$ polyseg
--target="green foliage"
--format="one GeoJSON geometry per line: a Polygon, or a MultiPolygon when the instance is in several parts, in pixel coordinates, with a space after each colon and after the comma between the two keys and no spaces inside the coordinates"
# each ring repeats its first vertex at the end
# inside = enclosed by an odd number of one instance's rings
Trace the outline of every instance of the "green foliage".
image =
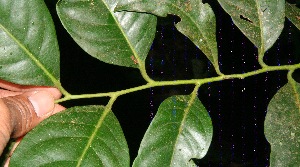
{"type": "Polygon", "coordinates": [[[244,1],[238,0],[233,0],[229,1],[223,0],[218,0],[220,4],[221,4],[223,8],[231,17],[236,26],[240,29],[247,38],[259,48],[259,61],[261,66],[265,66],[263,59],[264,54],[275,42],[281,33],[284,26],[285,12],[284,0],[277,0],[273,1],[265,0],[256,1],[248,0],[244,1]]]}
{"type": "Polygon", "coordinates": [[[212,124],[209,116],[206,110],[197,97],[193,94],[188,96],[174,96],[167,99],[161,104],[156,115],[150,125],[142,141],[138,155],[133,164],[134,167],[145,166],[187,166],[192,159],[200,159],[204,157],[208,149],[212,139],[212,124]]]}
{"type": "Polygon", "coordinates": [[[127,144],[120,126],[111,109],[116,99],[121,95],[153,87],[172,85],[193,84],[195,88],[191,95],[170,97],[162,103],[157,114],[148,129],[142,141],[138,156],[135,160],[133,166],[150,166],[154,164],[158,166],[196,166],[191,159],[202,159],[206,153],[212,140],[212,124],[207,112],[197,97],[197,91],[200,86],[206,83],[220,81],[227,79],[241,79],[269,71],[282,70],[289,70],[289,83],[277,93],[270,103],[265,124],[265,134],[272,146],[271,163],[274,167],[279,164],[299,166],[299,86],[291,76],[296,69],[300,68],[300,64],[279,66],[269,66],[263,62],[264,53],[272,46],[280,34],[284,26],[285,14],[299,29],[299,8],[282,0],[271,1],[263,0],[252,1],[239,0],[229,1],[219,0],[220,4],[232,18],[235,24],[258,48],[261,69],[241,74],[222,74],[218,66],[218,54],[216,38],[216,20],[213,11],[209,5],[197,0],[97,0],[62,0],[57,3],[57,12],[62,23],[68,32],[81,48],[92,56],[104,62],[121,66],[138,68],[147,84],[114,92],[76,95],[70,94],[64,89],[59,80],[59,52],[54,27],[49,13],[43,1],[39,0],[0,0],[0,78],[20,84],[43,85],[55,86],[63,93],[64,97],[56,102],[61,102],[74,99],[98,97],[109,97],[110,101],[104,106],[94,106],[74,107],[49,118],[28,134],[14,153],[11,160],[11,166],[118,166],[125,167],[130,165],[127,144]],[[210,78],[172,81],[154,81],[147,74],[145,68],[145,60],[154,37],[156,24],[156,16],[165,16],[171,14],[179,16],[181,20],[175,27],[194,42],[208,58],[214,66],[218,76],[210,78]],[[176,116],[172,115],[175,110],[176,116]]]}
{"type": "Polygon", "coordinates": [[[59,49],[58,46],[55,31],[51,16],[45,4],[41,0],[15,1],[10,1],[0,0],[0,16],[1,14],[0,23],[0,78],[6,80],[20,84],[43,85],[55,86],[57,83],[56,79],[59,80],[60,67],[59,69],[60,61],[59,49]]]}
{"type": "Polygon", "coordinates": [[[156,17],[152,15],[132,12],[113,12],[115,6],[117,2],[116,0],[108,1],[110,0],[95,1],[65,0],[57,3],[57,12],[64,26],[73,38],[87,53],[96,58],[107,63],[129,67],[134,67],[138,68],[138,63],[143,65],[155,35],[156,21],[156,17]],[[132,55],[139,63],[132,61],[132,55]]]}
{"type": "Polygon", "coordinates": [[[266,137],[270,143],[272,148],[270,166],[299,166],[300,162],[300,132],[299,128],[300,116],[299,112],[300,110],[300,84],[292,81],[279,90],[270,102],[268,108],[268,112],[266,116],[265,125],[265,133],[266,137]]]}
{"type": "Polygon", "coordinates": [[[286,13],[285,13],[287,18],[290,19],[291,22],[299,29],[300,29],[300,9],[296,7],[296,4],[294,4],[286,3],[285,7],[286,13]]]}
{"type": "Polygon", "coordinates": [[[122,130],[118,121],[112,112],[103,106],[83,106],[70,108],[41,123],[41,125],[36,128],[26,137],[31,140],[25,140],[21,143],[20,148],[15,152],[14,157],[11,162],[11,166],[22,166],[26,167],[45,166],[129,166],[129,153],[125,138],[123,134],[122,130]]]}
{"type": "Polygon", "coordinates": [[[154,0],[150,1],[144,0],[136,1],[126,0],[122,0],[118,5],[115,10],[132,10],[142,12],[147,12],[152,13],[156,15],[165,17],[167,14],[171,14],[178,15],[182,20],[175,26],[178,30],[189,38],[195,45],[199,47],[202,51],[213,64],[217,72],[221,74],[219,70],[218,59],[217,47],[216,36],[216,22],[214,14],[212,10],[208,4],[204,4],[198,0],[185,1],[163,0],[154,0]]]}

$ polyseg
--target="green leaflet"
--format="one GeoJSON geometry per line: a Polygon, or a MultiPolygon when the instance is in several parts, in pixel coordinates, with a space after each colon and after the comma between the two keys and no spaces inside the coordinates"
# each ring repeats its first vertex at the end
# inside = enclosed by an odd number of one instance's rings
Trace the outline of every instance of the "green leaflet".
{"type": "Polygon", "coordinates": [[[295,5],[297,4],[291,4],[287,2],[285,4],[286,17],[300,30],[300,9],[295,5]]]}
{"type": "Polygon", "coordinates": [[[212,63],[219,74],[220,74],[218,63],[218,57],[216,37],[216,23],[215,16],[211,7],[207,4],[203,4],[202,1],[196,0],[154,0],[150,1],[146,0],[123,0],[119,2],[115,10],[125,10],[143,12],[147,12],[152,13],[156,15],[165,17],[168,14],[173,14],[179,16],[182,20],[176,24],[176,28],[182,33],[188,37],[194,44],[202,50],[202,51],[212,63]]]}
{"type": "Polygon", "coordinates": [[[165,100],[160,106],[156,115],[144,136],[139,149],[138,155],[133,164],[134,167],[159,166],[163,167],[172,166],[184,167],[194,164],[192,158],[200,159],[206,154],[212,139],[212,123],[208,113],[195,94],[188,96],[173,96],[165,100]]]}
{"type": "Polygon", "coordinates": [[[116,0],[92,0],[88,1],[76,0],[62,0],[57,3],[57,12],[63,25],[72,37],[79,45],[84,50],[92,56],[104,62],[116,65],[139,68],[139,64],[144,64],[147,55],[155,35],[156,27],[156,17],[152,15],[139,13],[127,12],[118,12],[114,13],[113,11],[118,1],[116,0]]]}
{"type": "Polygon", "coordinates": [[[58,167],[89,166],[101,166],[124,167],[128,167],[130,162],[129,159],[128,147],[119,122],[111,111],[107,111],[104,106],[84,106],[80,107],[73,107],[55,115],[44,121],[37,127],[26,135],[26,136],[13,154],[10,165],[13,166],[35,167],[40,166],[58,167]]]}
{"type": "Polygon", "coordinates": [[[54,86],[56,81],[59,80],[60,74],[60,59],[58,46],[54,27],[51,16],[43,0],[28,0],[24,1],[14,0],[1,0],[0,4],[0,77],[1,79],[20,84],[35,85],[45,85],[54,86]]]}
{"type": "Polygon", "coordinates": [[[299,102],[300,96],[300,84],[298,83],[295,85],[288,83],[278,91],[269,103],[268,110],[265,121],[265,135],[267,139],[271,145],[271,155],[270,162],[271,166],[275,167],[280,166],[284,167],[286,166],[290,167],[295,166],[299,166],[300,162],[300,123],[300,106],[299,102]]]}
{"type": "Polygon", "coordinates": [[[273,45],[281,33],[284,26],[285,14],[284,16],[285,6],[285,0],[237,0],[218,0],[221,5],[226,12],[231,16],[233,21],[238,28],[242,31],[244,35],[264,53],[273,45]]]}

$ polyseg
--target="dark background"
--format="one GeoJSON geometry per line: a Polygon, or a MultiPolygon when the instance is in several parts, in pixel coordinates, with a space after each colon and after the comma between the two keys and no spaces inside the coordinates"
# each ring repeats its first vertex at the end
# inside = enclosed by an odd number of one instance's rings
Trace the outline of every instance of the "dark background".
{"type": "MultiPolygon", "coordinates": [[[[268,166],[270,147],[264,136],[263,125],[268,103],[279,88],[287,82],[286,71],[276,71],[257,75],[240,80],[236,79],[211,83],[201,86],[199,93],[199,97],[212,118],[214,134],[211,146],[206,156],[202,160],[195,160],[199,166],[268,166]]],[[[101,62],[85,53],[72,39],[62,26],[55,11],[55,1],[46,1],[52,15],[56,28],[61,54],[61,81],[64,88],[73,94],[94,93],[116,91],[141,85],[145,83],[138,69],[129,68],[111,65],[101,62]]],[[[172,80],[211,77],[216,76],[212,66],[200,50],[177,30],[173,25],[181,19],[171,15],[166,18],[158,18],[157,33],[147,59],[147,72],[154,80],[172,80]]],[[[189,85],[184,86],[162,87],[143,90],[119,97],[113,106],[113,110],[122,127],[130,149],[131,161],[136,157],[140,142],[160,103],[171,95],[191,93],[193,86],[189,85]]],[[[215,13],[217,21],[217,38],[219,53],[219,62],[222,72],[226,74],[249,72],[260,68],[257,59],[257,49],[240,31],[232,22],[230,18],[216,2],[207,1],[212,7],[215,13]]],[[[283,32],[272,48],[267,52],[264,61],[269,65],[278,65],[299,63],[300,45],[300,32],[287,20],[283,32]]],[[[94,98],[69,101],[62,104],[67,107],[92,104],[107,104],[109,98],[94,98]]],[[[298,71],[294,78],[298,78],[298,71]]]]}

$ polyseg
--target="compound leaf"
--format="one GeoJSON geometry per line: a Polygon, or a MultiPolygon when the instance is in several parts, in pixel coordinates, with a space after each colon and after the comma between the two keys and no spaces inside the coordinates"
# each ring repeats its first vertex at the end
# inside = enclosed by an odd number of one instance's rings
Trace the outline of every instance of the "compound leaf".
{"type": "Polygon", "coordinates": [[[72,37],[79,45],[84,50],[92,56],[104,62],[116,65],[131,67],[138,67],[138,63],[144,63],[145,60],[155,35],[156,27],[156,17],[149,14],[130,12],[118,12],[114,13],[113,11],[118,1],[116,0],[88,0],[84,1],[80,0],[62,0],[57,3],[57,12],[63,25],[72,37]]]}
{"type": "Polygon", "coordinates": [[[278,91],[275,95],[271,100],[268,106],[268,111],[266,116],[265,125],[265,134],[267,139],[271,145],[271,155],[270,162],[271,166],[299,166],[300,162],[300,114],[300,86],[299,82],[294,85],[288,83],[278,91]]]}
{"type": "Polygon", "coordinates": [[[43,0],[28,0],[24,1],[14,0],[0,0],[0,76],[1,79],[20,84],[33,85],[45,85],[54,86],[53,80],[59,80],[60,74],[60,61],[59,50],[54,27],[51,16],[43,0]]]}
{"type": "Polygon", "coordinates": [[[273,45],[281,33],[284,26],[285,14],[284,15],[285,9],[285,1],[283,0],[231,0],[230,1],[226,0],[218,0],[223,8],[231,17],[236,26],[242,31],[244,35],[264,53],[273,45]]]}
{"type": "Polygon", "coordinates": [[[129,167],[129,158],[128,147],[119,122],[111,111],[107,111],[104,106],[82,106],[70,108],[47,119],[34,129],[27,134],[13,154],[10,164],[12,166],[24,167],[51,166],[61,167],[72,166],[98,166],[129,167]]]}
{"type": "Polygon", "coordinates": [[[173,96],[165,100],[160,106],[157,113],[151,123],[142,140],[139,150],[138,155],[133,164],[134,167],[159,166],[177,166],[182,167],[194,164],[192,158],[200,159],[206,154],[212,139],[212,123],[207,111],[195,95],[183,96],[173,96]]]}
{"type": "Polygon", "coordinates": [[[115,10],[124,10],[153,13],[153,14],[164,17],[168,14],[173,14],[179,16],[182,20],[176,24],[176,28],[182,33],[188,37],[197,47],[199,47],[212,63],[219,74],[218,55],[216,37],[216,21],[215,16],[211,7],[207,4],[203,4],[202,1],[196,0],[150,0],[152,1],[144,0],[123,0],[119,2],[115,10]]]}

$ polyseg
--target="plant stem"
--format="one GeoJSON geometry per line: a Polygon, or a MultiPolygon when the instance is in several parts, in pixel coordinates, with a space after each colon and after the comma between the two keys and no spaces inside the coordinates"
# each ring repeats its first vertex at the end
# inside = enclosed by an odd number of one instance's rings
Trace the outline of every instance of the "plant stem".
{"type": "MultiPolygon", "coordinates": [[[[297,82],[292,78],[292,75],[295,69],[293,69],[289,71],[287,76],[288,80],[288,83],[291,84],[293,91],[294,92],[293,95],[295,99],[295,103],[296,103],[298,107],[300,103],[300,98],[298,92],[298,87],[300,86],[297,86],[297,82]]],[[[300,112],[299,106],[298,108],[298,112],[300,112]]]]}
{"type": "Polygon", "coordinates": [[[139,62],[139,66],[140,72],[142,76],[145,80],[146,81],[148,82],[146,83],[150,83],[155,82],[155,81],[151,79],[148,75],[146,71],[146,67],[144,62],[141,62],[140,64],[139,62]]]}
{"type": "Polygon", "coordinates": [[[224,75],[220,70],[218,63],[217,61],[215,66],[214,64],[214,67],[217,74],[221,76],[224,75]]]}
{"type": "Polygon", "coordinates": [[[264,49],[262,48],[260,49],[258,49],[258,61],[262,68],[266,68],[269,66],[265,64],[263,60],[264,56],[264,49]]]}
{"type": "MultiPolygon", "coordinates": [[[[229,79],[244,79],[244,78],[270,71],[285,70],[293,71],[296,69],[300,68],[300,64],[297,64],[293,65],[273,66],[269,66],[257,70],[241,74],[235,74],[223,75],[215,77],[200,79],[183,80],[167,81],[153,81],[151,78],[147,84],[131,88],[113,92],[101,93],[90,94],[72,95],[68,95],[63,98],[56,101],[56,103],[58,103],[69,100],[76,99],[88,98],[103,97],[114,97],[123,95],[129,93],[154,87],[165,86],[179,85],[188,84],[195,84],[197,88],[198,87],[203,84],[213,82],[229,79]]],[[[290,76],[291,78],[291,73],[290,76]]]]}

